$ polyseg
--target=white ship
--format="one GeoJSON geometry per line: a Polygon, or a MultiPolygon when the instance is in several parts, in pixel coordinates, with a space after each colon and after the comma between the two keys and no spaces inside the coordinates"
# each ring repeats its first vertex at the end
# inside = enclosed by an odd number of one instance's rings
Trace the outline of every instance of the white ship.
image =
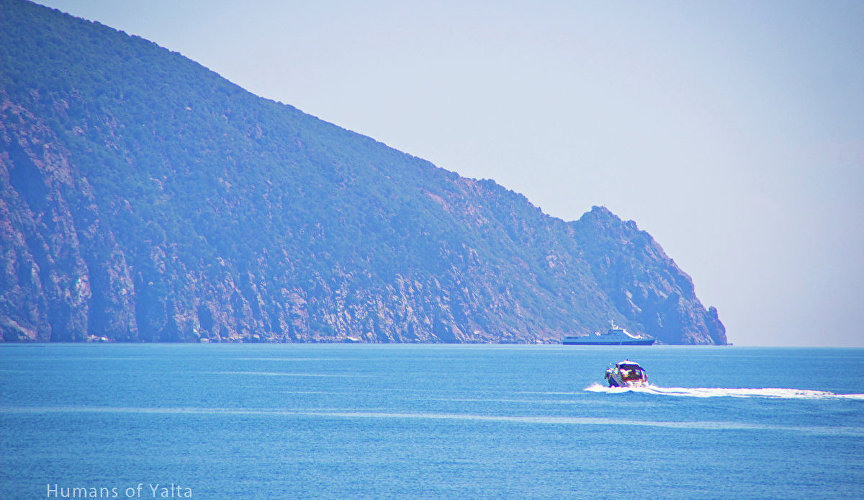
{"type": "Polygon", "coordinates": [[[655,342],[654,338],[635,335],[628,332],[623,328],[617,326],[611,321],[611,328],[604,334],[597,332],[590,335],[582,336],[568,336],[564,338],[563,345],[651,345],[655,342]]]}

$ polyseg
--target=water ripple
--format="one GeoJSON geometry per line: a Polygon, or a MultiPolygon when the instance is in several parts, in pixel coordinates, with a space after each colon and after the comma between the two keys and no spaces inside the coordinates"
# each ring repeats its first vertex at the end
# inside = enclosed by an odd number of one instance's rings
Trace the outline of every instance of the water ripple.
{"type": "Polygon", "coordinates": [[[97,413],[160,414],[213,415],[235,415],[372,419],[452,420],[457,421],[491,422],[525,424],[559,425],[633,426],[676,429],[707,430],[772,431],[803,433],[830,436],[864,437],[864,427],[795,426],[762,424],[728,421],[659,421],[626,419],[599,417],[576,417],[545,415],[524,416],[514,415],[484,415],[455,413],[407,412],[391,412],[333,409],[306,409],[300,410],[286,409],[234,408],[157,407],[58,407],[0,407],[0,414],[97,413]]]}

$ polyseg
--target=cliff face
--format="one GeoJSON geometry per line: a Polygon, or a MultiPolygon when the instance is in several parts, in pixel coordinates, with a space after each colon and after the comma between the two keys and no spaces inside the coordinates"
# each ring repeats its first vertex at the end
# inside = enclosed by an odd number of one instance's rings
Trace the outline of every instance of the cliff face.
{"type": "Polygon", "coordinates": [[[629,320],[649,327],[653,335],[660,339],[676,339],[679,343],[698,344],[705,343],[726,344],[725,328],[719,319],[716,308],[711,307],[706,312],[696,296],[692,279],[679,269],[647,232],[640,231],[633,221],[623,222],[605,208],[595,207],[574,224],[576,237],[587,258],[593,275],[614,305],[629,320]]]}
{"type": "Polygon", "coordinates": [[[692,282],[647,234],[600,207],[570,223],[546,216],[523,197],[490,181],[467,179],[281,104],[257,98],[193,62],[141,39],[19,0],[0,0],[0,271],[0,333],[5,341],[80,341],[92,336],[124,341],[339,341],[350,337],[369,342],[557,342],[563,335],[603,329],[609,320],[669,343],[726,343],[724,330],[714,309],[706,311],[694,294],[692,282]]]}

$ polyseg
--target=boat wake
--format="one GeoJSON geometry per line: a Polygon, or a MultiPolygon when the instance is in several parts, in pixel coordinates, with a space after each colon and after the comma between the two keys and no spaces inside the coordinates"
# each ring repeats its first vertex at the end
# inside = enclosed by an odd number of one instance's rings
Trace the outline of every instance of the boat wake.
{"type": "Polygon", "coordinates": [[[595,383],[583,390],[589,392],[608,393],[615,394],[632,392],[657,395],[670,396],[704,398],[719,397],[756,398],[792,399],[841,399],[864,400],[864,394],[838,394],[826,391],[786,388],[693,388],[671,387],[660,387],[649,384],[641,387],[608,387],[595,383]]]}

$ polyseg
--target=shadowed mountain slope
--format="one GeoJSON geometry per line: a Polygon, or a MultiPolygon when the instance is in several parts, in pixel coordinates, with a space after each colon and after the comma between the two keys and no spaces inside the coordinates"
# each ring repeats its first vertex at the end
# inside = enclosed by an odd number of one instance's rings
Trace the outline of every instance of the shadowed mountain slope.
{"type": "Polygon", "coordinates": [[[366,342],[555,342],[565,335],[604,329],[610,320],[668,343],[725,343],[725,331],[713,308],[706,311],[695,295],[692,282],[648,234],[597,206],[575,223],[549,217],[520,195],[487,180],[468,179],[284,105],[255,96],[196,63],[145,40],[20,0],[0,0],[0,331],[4,340],[79,341],[95,336],[120,341],[338,341],[355,338],[366,342]]]}

